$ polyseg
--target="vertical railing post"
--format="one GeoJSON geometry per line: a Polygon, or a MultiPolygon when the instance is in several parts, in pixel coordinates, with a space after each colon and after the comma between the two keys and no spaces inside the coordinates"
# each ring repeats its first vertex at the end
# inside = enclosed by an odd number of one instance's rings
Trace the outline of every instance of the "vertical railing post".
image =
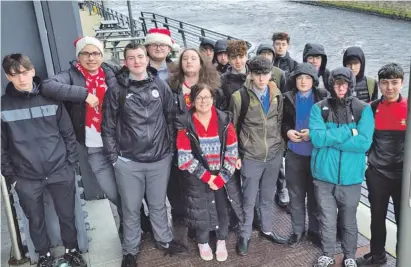
{"type": "Polygon", "coordinates": [[[399,240],[397,240],[398,244],[398,249],[397,253],[398,257],[397,262],[397,267],[409,267],[411,262],[411,203],[411,71],[410,73],[409,85],[408,92],[408,107],[406,136],[405,138],[403,174],[402,181],[402,197],[399,228],[396,231],[400,231],[399,240]]]}
{"type": "Polygon", "coordinates": [[[205,36],[205,32],[203,28],[201,28],[201,34],[204,38],[205,36]]]}
{"type": "Polygon", "coordinates": [[[131,36],[134,37],[135,35],[134,22],[132,13],[131,4],[130,0],[127,0],[128,13],[129,13],[130,24],[131,36]]]}
{"type": "Polygon", "coordinates": [[[148,30],[147,29],[146,21],[145,20],[144,14],[142,11],[141,14],[142,25],[144,36],[147,35],[148,30]]]}
{"type": "Polygon", "coordinates": [[[157,20],[155,14],[153,13],[152,15],[153,17],[155,28],[158,28],[157,24],[157,20]]]}
{"type": "Polygon", "coordinates": [[[179,22],[181,35],[183,42],[184,48],[187,48],[187,44],[185,36],[185,34],[183,26],[183,22],[181,21],[179,22]]]}
{"type": "Polygon", "coordinates": [[[106,15],[104,3],[104,0],[102,0],[101,3],[102,16],[105,21],[106,19],[106,15]]]}
{"type": "Polygon", "coordinates": [[[164,18],[165,24],[164,26],[169,30],[170,30],[168,25],[168,21],[167,17],[164,18]]]}

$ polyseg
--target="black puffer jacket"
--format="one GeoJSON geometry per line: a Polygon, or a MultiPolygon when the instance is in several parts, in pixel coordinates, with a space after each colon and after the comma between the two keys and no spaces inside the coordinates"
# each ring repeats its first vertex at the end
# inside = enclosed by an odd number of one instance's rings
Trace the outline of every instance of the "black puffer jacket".
{"type": "Polygon", "coordinates": [[[290,84],[292,85],[292,89],[283,94],[284,101],[283,104],[283,117],[281,131],[283,137],[285,141],[289,140],[287,133],[290,130],[295,129],[296,125],[296,97],[298,90],[296,87],[296,77],[300,74],[305,74],[310,75],[313,79],[314,83],[312,91],[314,98],[314,104],[328,97],[329,95],[328,91],[323,88],[317,88],[318,84],[318,80],[317,73],[313,65],[306,63],[300,63],[297,67],[290,75],[290,84]]]}
{"type": "MultiPolygon", "coordinates": [[[[233,73],[233,69],[231,65],[225,73],[221,75],[221,88],[225,96],[226,103],[230,103],[231,98],[232,94],[241,88],[244,84],[246,80],[247,76],[247,74],[239,73],[233,73]]],[[[246,67],[248,71],[248,67],[246,66],[246,67]]]]}
{"type": "Polygon", "coordinates": [[[73,164],[78,161],[77,148],[74,132],[70,119],[64,106],[62,103],[42,96],[41,91],[41,82],[39,78],[35,77],[34,82],[40,88],[31,93],[18,91],[11,82],[7,85],[5,94],[1,98],[1,170],[2,174],[12,183],[20,178],[29,179],[45,179],[59,173],[69,164],[73,164]]]}
{"type": "MultiPolygon", "coordinates": [[[[85,79],[75,66],[77,62],[73,61],[69,70],[63,71],[52,77],[44,81],[42,88],[42,94],[56,100],[63,101],[71,119],[73,125],[77,140],[81,144],[85,145],[85,128],[86,106],[85,100],[88,95],[88,90],[86,87],[85,79]]],[[[112,67],[103,62],[101,66],[104,71],[106,76],[106,83],[108,90],[118,86],[114,71],[110,68],[112,67]]]]}
{"type": "Polygon", "coordinates": [[[292,71],[294,71],[298,63],[298,62],[291,58],[288,52],[287,52],[285,56],[282,57],[278,56],[275,58],[274,62],[274,66],[278,67],[285,72],[286,77],[288,77],[292,71]]]}
{"type": "MultiPolygon", "coordinates": [[[[197,177],[194,177],[187,171],[182,172],[184,184],[183,188],[187,215],[186,221],[190,228],[215,230],[218,223],[217,209],[215,205],[212,204],[208,205],[208,203],[214,203],[215,199],[214,191],[210,189],[209,185],[205,183],[197,177]]],[[[243,222],[244,218],[242,207],[242,198],[240,186],[234,176],[224,185],[225,195],[227,200],[240,222],[243,222]]],[[[176,121],[176,129],[185,129],[198,140],[192,119],[192,112],[188,112],[179,116],[176,121]]],[[[228,132],[226,130],[231,120],[230,114],[217,110],[219,128],[218,130],[220,138],[222,144],[226,143],[227,136],[223,134],[228,132]]],[[[201,159],[202,156],[198,152],[202,150],[199,147],[191,147],[195,158],[202,162],[206,161],[206,159],[201,159]]],[[[224,157],[225,146],[222,145],[220,155],[220,159],[224,157]]],[[[199,142],[193,142],[198,146],[199,142]]]]}
{"type": "Polygon", "coordinates": [[[354,89],[354,95],[359,99],[367,103],[374,100],[378,99],[378,87],[377,82],[373,79],[364,75],[365,71],[365,55],[360,47],[350,47],[346,49],[343,58],[343,65],[345,68],[349,59],[356,58],[361,62],[361,66],[360,71],[356,77],[356,85],[354,89]],[[373,80],[374,84],[373,93],[370,95],[368,88],[368,84],[367,83],[371,81],[369,80],[373,80]]]}
{"type": "Polygon", "coordinates": [[[327,56],[325,53],[324,47],[322,45],[313,43],[307,43],[304,48],[303,53],[303,62],[307,62],[307,58],[310,56],[316,56],[320,55],[322,58],[321,65],[319,70],[317,74],[320,83],[320,78],[322,81],[323,85],[319,85],[319,87],[327,89],[328,91],[330,90],[329,83],[328,85],[330,72],[326,67],[327,65],[327,56]]]}
{"type": "Polygon", "coordinates": [[[169,127],[171,123],[171,113],[173,105],[173,100],[172,93],[167,83],[149,72],[149,77],[142,81],[137,81],[128,79],[130,74],[127,68],[123,68],[117,75],[118,87],[111,88],[106,92],[103,104],[103,118],[101,127],[102,131],[101,134],[105,151],[107,152],[112,163],[117,161],[119,155],[137,162],[155,162],[164,158],[169,155],[172,142],[174,142],[174,138],[170,132],[169,127]],[[125,94],[125,98],[120,97],[125,94]]]}

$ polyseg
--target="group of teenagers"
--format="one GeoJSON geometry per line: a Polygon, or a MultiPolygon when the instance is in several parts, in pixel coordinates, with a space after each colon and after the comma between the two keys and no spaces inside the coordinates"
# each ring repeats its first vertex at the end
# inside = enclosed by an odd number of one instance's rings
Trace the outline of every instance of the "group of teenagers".
{"type": "Polygon", "coordinates": [[[118,208],[123,252],[122,267],[136,267],[142,231],[142,221],[147,213],[156,248],[171,254],[185,252],[185,246],[174,239],[170,217],[184,221],[190,237],[196,240],[202,260],[225,262],[229,255],[225,244],[231,228],[237,235],[236,253],[244,257],[249,250],[253,227],[258,229],[261,237],[275,243],[298,248],[306,237],[322,249],[322,255],[314,262],[315,267],[334,266],[337,231],[342,245],[345,267],[378,266],[387,262],[385,249],[386,233],[385,221],[390,197],[394,200],[395,222],[399,223],[405,133],[407,116],[407,99],[400,94],[404,81],[404,70],[393,62],[381,67],[376,80],[365,76],[365,55],[359,46],[345,49],[342,66],[330,71],[326,68],[327,56],[322,45],[311,43],[305,44],[302,63],[297,63],[287,52],[290,40],[287,33],[274,33],[270,42],[260,44],[253,58],[248,59],[246,42],[239,40],[202,40],[199,48],[188,48],[181,50],[175,62],[168,57],[175,45],[167,29],[153,28],[148,31],[144,44],[130,43],[124,48],[124,66],[105,63],[103,43],[93,37],[81,37],[74,42],[77,60],[71,62],[70,68],[42,81],[35,74],[35,68],[28,57],[20,53],[4,56],[2,66],[8,81],[1,107],[1,172],[16,192],[23,210],[29,221],[30,235],[39,257],[38,266],[47,267],[53,264],[44,218],[43,195],[45,188],[51,193],[59,220],[65,252],[64,258],[74,266],[85,267],[86,263],[78,249],[74,214],[75,192],[75,172],[79,171],[77,144],[84,146],[91,169],[107,198],[118,208]],[[371,209],[371,251],[359,259],[355,259],[358,231],[356,215],[364,177],[368,186],[371,209]],[[291,213],[292,234],[286,238],[277,233],[274,209],[274,198],[291,213]],[[209,245],[211,231],[217,239],[215,253],[209,245]],[[285,156],[285,175],[282,169],[285,156]],[[382,96],[378,99],[378,87],[382,96]]]}

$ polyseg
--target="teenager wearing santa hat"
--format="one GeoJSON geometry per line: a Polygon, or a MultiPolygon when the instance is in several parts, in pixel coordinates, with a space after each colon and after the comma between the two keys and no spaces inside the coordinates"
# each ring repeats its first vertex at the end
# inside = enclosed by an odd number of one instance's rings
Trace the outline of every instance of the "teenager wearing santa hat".
{"type": "Polygon", "coordinates": [[[147,50],[148,55],[150,59],[149,65],[157,70],[157,74],[161,80],[167,80],[168,76],[168,71],[170,66],[173,62],[168,57],[171,52],[177,52],[180,50],[180,46],[172,40],[170,31],[166,28],[153,28],[148,31],[144,44],[147,50]]]}
{"type": "MultiPolygon", "coordinates": [[[[103,144],[101,136],[101,128],[102,114],[101,109],[104,96],[107,90],[118,86],[116,78],[114,73],[105,62],[103,64],[104,52],[103,45],[100,41],[93,37],[86,36],[77,39],[74,43],[76,50],[77,61],[72,61],[69,69],[58,74],[50,78],[43,83],[43,94],[57,100],[65,101],[67,110],[72,121],[77,141],[86,148],[89,163],[94,174],[101,188],[109,200],[118,207],[120,221],[122,222],[122,216],[120,199],[115,179],[113,167],[111,163],[103,151],[103,144]]],[[[119,233],[122,234],[122,223],[120,223],[119,233]]]]}

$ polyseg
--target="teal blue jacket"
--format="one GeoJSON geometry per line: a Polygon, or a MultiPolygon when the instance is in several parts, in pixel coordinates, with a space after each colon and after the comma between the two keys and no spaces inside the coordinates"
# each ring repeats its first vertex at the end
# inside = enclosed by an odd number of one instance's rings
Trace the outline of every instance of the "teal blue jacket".
{"type": "MultiPolygon", "coordinates": [[[[324,109],[324,101],[330,101],[336,100],[328,98],[314,105],[311,111],[309,125],[310,135],[311,141],[314,147],[311,160],[311,168],[313,176],[315,179],[334,184],[347,185],[361,184],[363,182],[366,168],[366,153],[369,149],[372,142],[374,130],[374,117],[370,105],[363,103],[363,106],[359,112],[361,118],[356,122],[354,118],[355,115],[352,108],[347,105],[345,111],[337,107],[339,114],[335,114],[333,109],[329,108],[328,118],[324,119],[321,109],[324,109]],[[352,131],[355,127],[359,135],[353,136],[352,131]],[[344,118],[352,118],[345,121],[344,118]]],[[[361,101],[353,97],[351,102],[361,101]]],[[[358,105],[362,104],[354,103],[358,105]]]]}

